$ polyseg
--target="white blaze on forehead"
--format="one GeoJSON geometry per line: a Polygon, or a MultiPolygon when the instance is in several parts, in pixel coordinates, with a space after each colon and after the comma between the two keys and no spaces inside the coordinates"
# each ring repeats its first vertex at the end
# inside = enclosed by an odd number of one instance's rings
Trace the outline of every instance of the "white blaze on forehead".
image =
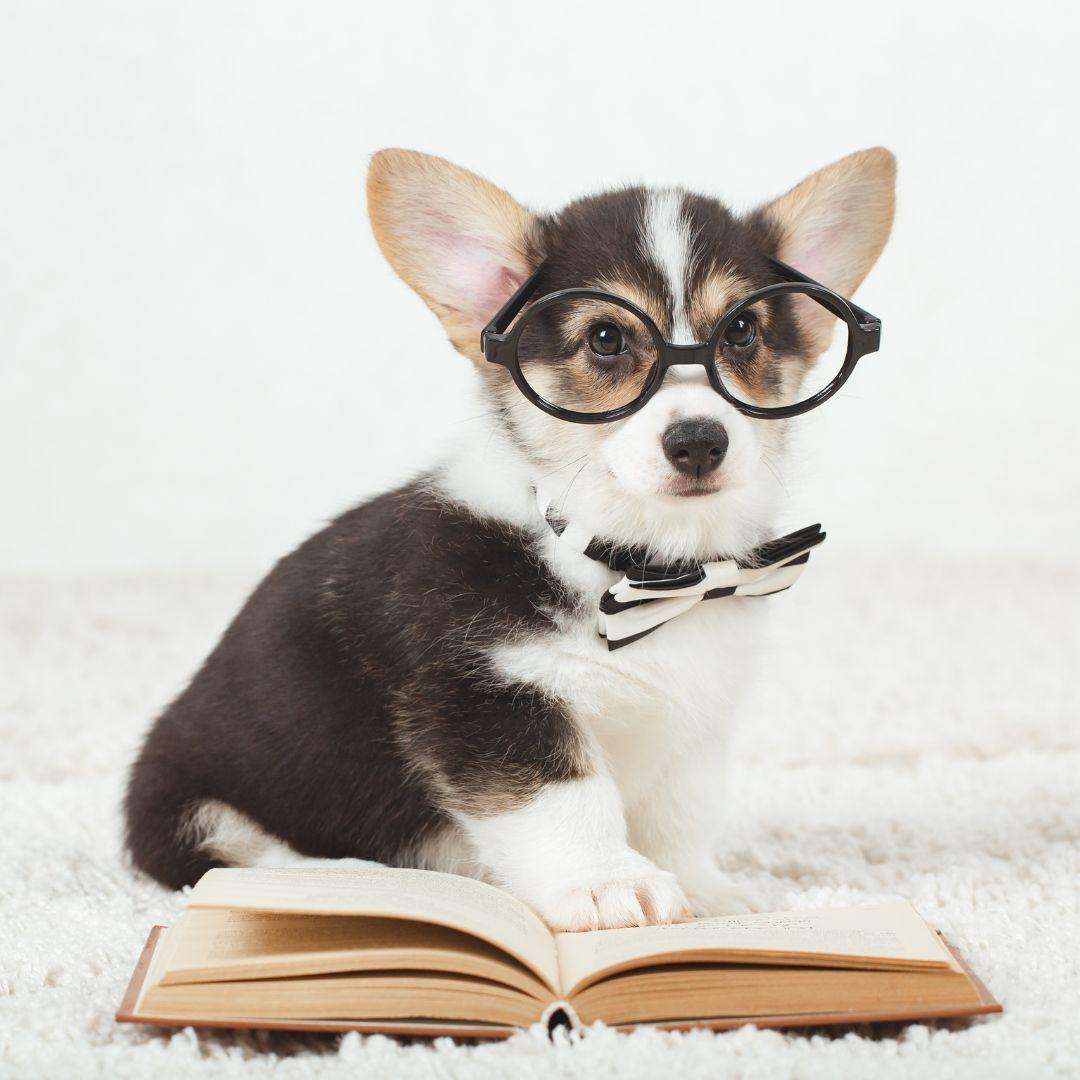
{"type": "Polygon", "coordinates": [[[693,344],[694,338],[688,315],[687,286],[692,257],[693,237],[689,221],[683,212],[683,194],[677,190],[668,189],[647,192],[644,212],[642,245],[645,256],[657,266],[667,280],[673,301],[672,323],[670,338],[673,344],[693,344]]]}

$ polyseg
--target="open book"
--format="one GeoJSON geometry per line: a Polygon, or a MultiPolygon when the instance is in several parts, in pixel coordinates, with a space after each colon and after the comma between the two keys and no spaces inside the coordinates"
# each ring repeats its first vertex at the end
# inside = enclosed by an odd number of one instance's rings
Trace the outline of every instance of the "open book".
{"type": "Polygon", "coordinates": [[[673,925],[576,933],[552,933],[530,908],[505,892],[473,879],[420,870],[374,869],[212,869],[194,886],[180,922],[168,929],[155,928],[116,1018],[123,1021],[184,1025],[380,1031],[398,1034],[500,1036],[539,1021],[589,1024],[733,1027],[746,1022],[776,1026],[955,1016],[1000,1011],[1000,1007],[908,902],[853,908],[709,918],[673,925]]]}

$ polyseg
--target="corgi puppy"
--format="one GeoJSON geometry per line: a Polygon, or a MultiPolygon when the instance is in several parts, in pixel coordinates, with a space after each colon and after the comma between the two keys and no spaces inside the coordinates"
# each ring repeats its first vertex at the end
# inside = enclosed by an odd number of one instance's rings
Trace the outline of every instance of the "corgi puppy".
{"type": "MultiPolygon", "coordinates": [[[[890,152],[873,148],[839,160],[751,213],[738,216],[710,197],[675,189],[626,188],[579,199],[555,214],[533,213],[492,183],[440,158],[403,150],[380,151],[369,166],[368,205],[375,236],[389,264],[440,319],[454,348],[470,361],[481,413],[464,438],[405,485],[349,510],[280,561],[256,589],[190,683],[152,727],[131,771],[125,806],[127,847],[137,867],[173,889],[194,882],[210,867],[386,864],[474,875],[508,889],[557,930],[608,928],[752,910],[758,903],[717,868],[727,738],[764,609],[783,605],[746,596],[733,583],[620,649],[598,634],[598,597],[620,616],[641,603],[610,601],[625,570],[610,553],[644,551],[649,565],[753,567],[755,549],[770,537],[779,494],[776,469],[792,419],[751,415],[712,381],[705,364],[671,368],[641,406],[603,423],[573,422],[541,403],[611,413],[632,393],[634,338],[649,320],[665,342],[696,357],[717,322],[742,296],[778,282],[777,260],[849,297],[883,251],[893,217],[895,162],[890,152]],[[549,306],[529,347],[536,395],[526,397],[517,371],[484,358],[493,317],[528,281],[538,297],[573,289],[584,305],[549,306]]],[[[732,369],[746,403],[781,408],[794,398],[828,342],[815,304],[777,294],[727,325],[717,356],[732,369]]]]}

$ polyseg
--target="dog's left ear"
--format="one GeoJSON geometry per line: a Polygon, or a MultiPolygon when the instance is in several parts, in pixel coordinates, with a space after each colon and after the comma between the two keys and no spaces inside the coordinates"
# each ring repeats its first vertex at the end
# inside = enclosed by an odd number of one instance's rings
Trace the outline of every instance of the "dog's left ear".
{"type": "MultiPolygon", "coordinates": [[[[896,160],[888,150],[878,147],[854,153],[816,172],[759,211],[774,232],[776,257],[845,296],[851,296],[879,257],[888,238],[894,216],[896,160]]],[[[824,348],[820,333],[831,328],[834,319],[809,300],[799,308],[799,316],[815,348],[824,348]]]]}
{"type": "Polygon", "coordinates": [[[478,343],[484,326],[532,270],[534,216],[499,187],[442,158],[407,150],[389,149],[374,154],[367,179],[368,209],[376,240],[391,266],[424,300],[442,322],[455,348],[478,364],[483,362],[478,343]]]}

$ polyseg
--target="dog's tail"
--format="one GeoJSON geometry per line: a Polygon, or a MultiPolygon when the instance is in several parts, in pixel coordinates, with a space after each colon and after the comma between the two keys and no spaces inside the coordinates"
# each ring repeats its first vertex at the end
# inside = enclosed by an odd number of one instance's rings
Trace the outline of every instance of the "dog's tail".
{"type": "Polygon", "coordinates": [[[199,808],[204,804],[205,795],[177,765],[179,755],[169,754],[162,744],[161,722],[149,735],[132,769],[124,803],[126,847],[136,867],[162,884],[174,889],[193,884],[208,870],[223,863],[202,849],[203,838],[198,819],[199,808]]]}

